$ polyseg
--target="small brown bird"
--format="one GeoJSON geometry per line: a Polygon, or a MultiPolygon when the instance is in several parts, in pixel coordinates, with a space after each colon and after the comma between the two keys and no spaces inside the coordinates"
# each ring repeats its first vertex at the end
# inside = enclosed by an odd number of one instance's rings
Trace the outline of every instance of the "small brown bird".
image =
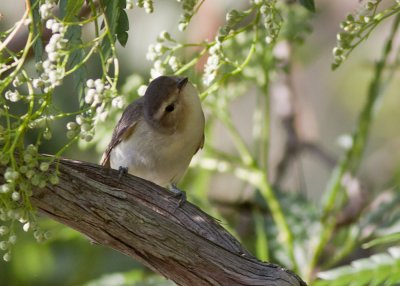
{"type": "Polygon", "coordinates": [[[103,156],[101,165],[129,173],[153,182],[164,187],[168,187],[175,192],[184,200],[184,193],[178,190],[175,186],[184,174],[194,154],[203,147],[204,139],[204,126],[205,120],[198,93],[194,86],[185,78],[169,76],[160,76],[152,81],[149,85],[144,96],[131,103],[123,113],[114,130],[111,141],[103,156]]]}

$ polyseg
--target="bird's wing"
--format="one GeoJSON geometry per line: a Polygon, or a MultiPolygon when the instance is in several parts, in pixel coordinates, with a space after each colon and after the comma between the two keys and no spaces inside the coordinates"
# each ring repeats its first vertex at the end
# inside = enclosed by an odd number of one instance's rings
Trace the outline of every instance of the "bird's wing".
{"type": "Polygon", "coordinates": [[[113,132],[112,136],[111,141],[108,146],[102,157],[100,164],[107,167],[110,167],[110,154],[113,148],[119,144],[122,140],[126,140],[133,134],[135,127],[143,113],[143,102],[142,97],[129,105],[123,113],[116,126],[113,132]]]}
{"type": "Polygon", "coordinates": [[[202,149],[204,145],[205,137],[204,132],[203,135],[196,150],[193,155],[197,153],[200,149],[202,149]]]}

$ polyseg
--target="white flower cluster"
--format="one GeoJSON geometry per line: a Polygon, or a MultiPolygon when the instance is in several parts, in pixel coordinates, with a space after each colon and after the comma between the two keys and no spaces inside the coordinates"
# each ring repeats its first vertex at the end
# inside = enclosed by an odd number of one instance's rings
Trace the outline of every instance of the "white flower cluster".
{"type": "MultiPolygon", "coordinates": [[[[13,229],[5,225],[6,223],[12,226],[14,221],[19,221],[23,226],[24,232],[33,227],[35,238],[43,240],[46,236],[45,233],[37,229],[36,224],[30,220],[26,210],[21,207],[21,200],[32,195],[32,185],[41,188],[45,186],[49,181],[53,184],[58,183],[58,176],[54,173],[50,175],[48,171],[51,164],[47,161],[40,161],[37,147],[33,145],[28,145],[20,154],[20,162],[22,164],[18,167],[7,167],[4,173],[4,182],[0,187],[0,195],[9,202],[7,209],[0,207],[0,250],[7,252],[2,256],[5,261],[9,261],[11,257],[11,246],[16,243],[17,238],[14,233],[13,229]],[[3,237],[8,236],[8,238],[3,237]]],[[[3,157],[0,163],[6,166],[10,160],[3,157]]]]}
{"type": "MultiPolygon", "coordinates": [[[[5,99],[10,101],[11,102],[17,102],[23,98],[19,91],[16,89],[14,90],[7,90],[5,93],[5,99]]],[[[22,85],[26,80],[25,76],[21,73],[14,78],[12,84],[14,87],[18,87],[22,85]]]]}
{"type": "Polygon", "coordinates": [[[52,134],[50,128],[49,129],[49,124],[52,120],[53,122],[55,118],[53,115],[44,115],[28,123],[28,128],[32,129],[39,128],[45,128],[42,135],[44,139],[49,140],[52,138],[52,134]]]}
{"type": "Polygon", "coordinates": [[[66,32],[66,28],[63,24],[58,22],[58,21],[54,19],[50,19],[46,21],[46,28],[52,31],[53,34],[57,33],[62,34],[64,34],[66,32]]]}
{"type": "Polygon", "coordinates": [[[42,19],[47,19],[51,17],[52,15],[52,10],[56,5],[56,0],[46,0],[45,3],[41,4],[39,8],[39,12],[42,19]]]}
{"type": "Polygon", "coordinates": [[[156,78],[166,73],[166,69],[165,66],[161,60],[156,60],[153,64],[153,66],[150,71],[151,78],[156,78]]]}
{"type": "Polygon", "coordinates": [[[193,15],[194,11],[194,9],[198,1],[199,0],[177,0],[177,2],[182,3],[183,14],[181,16],[179,22],[178,28],[180,31],[184,31],[187,27],[193,15]]]}
{"type": "Polygon", "coordinates": [[[66,27],[54,19],[48,19],[46,22],[46,27],[52,31],[53,33],[48,43],[45,47],[45,51],[47,52],[48,59],[43,62],[36,63],[36,67],[37,71],[41,73],[39,78],[33,79],[32,83],[35,88],[43,88],[44,92],[48,92],[61,84],[64,76],[65,70],[63,66],[59,64],[62,59],[62,52],[65,48],[67,44],[67,41],[64,37],[66,31],[66,27]]]}
{"type": "Polygon", "coordinates": [[[176,42],[167,31],[163,30],[165,31],[162,31],[158,37],[158,42],[163,42],[167,41],[172,42],[176,42]]]}
{"type": "Polygon", "coordinates": [[[134,0],[126,0],[126,9],[128,9],[129,10],[134,8],[134,0]]]}
{"type": "Polygon", "coordinates": [[[116,108],[121,109],[124,107],[124,103],[125,104],[122,96],[118,96],[112,99],[112,106],[116,108]]]}
{"type": "Polygon", "coordinates": [[[222,30],[219,31],[220,35],[222,32],[224,35],[224,36],[228,35],[229,31],[235,28],[235,26],[243,20],[248,14],[242,12],[236,11],[238,10],[233,9],[226,14],[226,23],[222,30]]]}
{"type": "MultiPolygon", "coordinates": [[[[30,222],[25,218],[26,216],[24,210],[19,208],[18,209],[8,210],[0,209],[0,221],[6,222],[7,220],[18,221],[23,225],[22,229],[26,232],[32,229],[34,238],[39,242],[43,241],[50,238],[51,234],[49,231],[44,231],[38,228],[37,224],[34,222],[30,222]]],[[[3,260],[7,262],[11,260],[11,250],[12,246],[16,244],[17,240],[17,236],[13,230],[13,226],[11,223],[11,227],[4,225],[0,225],[0,251],[7,251],[3,256],[3,260]]]]}
{"type": "Polygon", "coordinates": [[[178,60],[177,57],[173,56],[171,56],[168,61],[168,65],[171,67],[172,71],[176,72],[179,68],[180,68],[181,64],[178,60]]]}
{"type": "Polygon", "coordinates": [[[86,83],[87,88],[85,96],[85,102],[93,107],[99,104],[101,104],[106,96],[107,91],[111,90],[110,89],[110,85],[103,82],[103,80],[99,79],[94,80],[92,79],[88,79],[86,83]]]}
{"type": "Polygon", "coordinates": [[[63,33],[55,33],[53,34],[45,48],[45,50],[48,54],[48,58],[50,62],[55,63],[61,57],[61,53],[60,53],[65,47],[67,43],[67,41],[64,37],[64,32],[65,32],[66,28],[59,23],[58,24],[62,26],[58,28],[58,29],[63,31],[63,33]]]}
{"type": "Polygon", "coordinates": [[[183,65],[173,54],[174,49],[178,46],[177,42],[173,39],[169,33],[163,30],[157,38],[157,43],[149,45],[146,57],[148,60],[153,62],[153,66],[150,72],[152,78],[155,78],[161,75],[166,73],[168,65],[174,73],[183,65]]]}
{"type": "Polygon", "coordinates": [[[75,121],[68,122],[66,126],[68,130],[66,136],[70,139],[72,139],[78,135],[80,136],[80,138],[88,142],[90,142],[93,138],[93,119],[88,117],[84,117],[83,115],[77,115],[75,121]]]}
{"type": "Polygon", "coordinates": [[[332,52],[333,52],[334,60],[332,64],[332,68],[337,68],[347,57],[350,52],[354,49],[356,45],[361,42],[364,37],[370,33],[365,31],[367,31],[369,27],[374,27],[373,22],[379,21],[375,17],[376,12],[381,1],[382,0],[373,0],[366,2],[360,12],[354,15],[351,14],[347,15],[346,19],[339,24],[342,30],[341,32],[337,34],[337,43],[332,52]]]}
{"type": "Polygon", "coordinates": [[[0,228],[0,250],[4,251],[8,251],[3,255],[3,260],[7,262],[10,261],[11,257],[11,253],[10,249],[12,245],[15,245],[17,238],[15,234],[11,234],[10,231],[9,227],[5,226],[6,225],[1,225],[0,228]],[[7,236],[5,235],[10,235],[5,239],[1,237],[5,236],[7,236]]]}
{"type": "Polygon", "coordinates": [[[155,44],[151,44],[148,46],[148,50],[146,54],[146,59],[150,61],[154,61],[162,56],[169,48],[162,44],[162,43],[159,42],[155,44]]]}
{"type": "MultiPolygon", "coordinates": [[[[276,0],[274,1],[265,2],[260,8],[260,11],[263,17],[264,26],[266,30],[265,30],[267,34],[265,38],[265,43],[270,44],[274,42],[278,36],[281,28],[282,23],[282,19],[278,10],[276,6],[276,0]]],[[[260,3],[263,1],[259,1],[260,3]]]]}
{"type": "Polygon", "coordinates": [[[153,0],[138,0],[137,2],[137,6],[141,8],[144,8],[147,14],[148,12],[149,14],[153,12],[154,10],[153,0]]]}
{"type": "Polygon", "coordinates": [[[203,82],[204,84],[208,86],[215,80],[220,64],[220,59],[223,54],[222,53],[222,45],[219,41],[215,41],[217,42],[210,48],[209,52],[209,56],[206,63],[204,67],[203,82]]]}
{"type": "Polygon", "coordinates": [[[86,83],[86,90],[84,99],[86,104],[90,105],[90,110],[84,114],[80,114],[75,117],[75,121],[68,122],[66,126],[67,130],[67,138],[72,139],[78,136],[82,139],[88,142],[92,141],[95,131],[94,126],[100,121],[105,121],[108,115],[108,111],[105,106],[110,103],[114,107],[123,109],[124,103],[122,96],[117,96],[109,83],[105,82],[101,79],[88,79],[86,83]]]}
{"type": "Polygon", "coordinates": [[[137,91],[138,95],[140,96],[144,96],[148,86],[146,85],[140,85],[137,91]]]}
{"type": "Polygon", "coordinates": [[[47,126],[49,122],[54,120],[54,116],[52,115],[44,115],[30,122],[29,121],[28,127],[32,129],[37,128],[43,128],[47,126]]]}
{"type": "Polygon", "coordinates": [[[16,102],[20,100],[21,98],[21,96],[18,90],[13,90],[15,91],[9,90],[5,92],[5,98],[10,101],[12,102],[16,102]]]}
{"type": "Polygon", "coordinates": [[[27,81],[26,80],[25,76],[21,73],[17,75],[14,79],[12,83],[12,84],[14,87],[18,87],[22,85],[22,84],[27,81]]]}

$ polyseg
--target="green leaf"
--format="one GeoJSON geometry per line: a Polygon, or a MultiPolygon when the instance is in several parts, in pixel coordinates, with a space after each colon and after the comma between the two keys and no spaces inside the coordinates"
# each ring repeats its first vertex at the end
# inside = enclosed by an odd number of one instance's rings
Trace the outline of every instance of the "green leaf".
{"type": "MultiPolygon", "coordinates": [[[[72,0],[68,1],[67,2],[64,20],[67,21],[69,21],[78,15],[79,11],[81,10],[84,3],[84,0],[75,0],[71,1],[72,0]]],[[[61,8],[60,10],[62,10],[61,8]]]]}
{"type": "Polygon", "coordinates": [[[316,11],[315,7],[314,0],[299,0],[301,5],[307,9],[308,10],[312,12],[315,12],[316,11]]]}
{"type": "Polygon", "coordinates": [[[118,18],[117,29],[116,27],[117,38],[119,42],[122,46],[125,46],[128,39],[128,35],[127,31],[129,30],[129,20],[125,10],[121,10],[118,18]]]}
{"type": "MultiPolygon", "coordinates": [[[[31,6],[33,7],[33,27],[35,35],[41,33],[42,29],[41,18],[39,12],[39,5],[35,2],[39,2],[39,0],[37,0],[32,2],[31,6]]],[[[38,40],[34,42],[33,47],[35,61],[38,62],[42,60],[43,52],[43,44],[40,38],[38,40]]]]}
{"type": "Polygon", "coordinates": [[[126,44],[128,39],[128,33],[126,32],[121,32],[123,33],[118,33],[117,36],[118,41],[124,48],[126,44]]]}
{"type": "Polygon", "coordinates": [[[117,39],[123,47],[126,45],[128,39],[129,21],[128,17],[124,9],[126,4],[125,0],[118,0],[114,1],[108,0],[102,0],[101,2],[103,6],[105,11],[105,16],[113,39],[112,43],[108,38],[103,39],[102,47],[106,55],[110,52],[110,47],[114,44],[117,39]]]}
{"type": "Polygon", "coordinates": [[[353,261],[350,266],[344,266],[324,272],[320,272],[318,276],[321,280],[316,281],[315,286],[333,285],[337,286],[344,285],[360,286],[385,285],[392,285],[400,282],[400,256],[400,247],[393,247],[388,249],[388,253],[382,253],[373,255],[369,257],[353,261]]]}
{"type": "Polygon", "coordinates": [[[108,0],[103,0],[101,1],[105,11],[105,16],[107,20],[107,23],[109,27],[111,34],[115,37],[118,20],[121,9],[119,9],[120,1],[118,0],[114,1],[108,0]]]}
{"type": "MultiPolygon", "coordinates": [[[[74,88],[77,92],[80,103],[84,103],[83,98],[87,76],[87,72],[84,64],[72,74],[74,79],[75,86],[74,88]]],[[[66,37],[69,43],[73,46],[77,46],[82,44],[81,36],[82,32],[82,27],[77,25],[73,25],[67,30],[66,37]]],[[[81,63],[85,56],[85,52],[84,49],[75,49],[70,55],[69,60],[67,65],[70,69],[77,65],[81,64],[81,63]]]]}
{"type": "Polygon", "coordinates": [[[117,35],[120,32],[125,32],[129,30],[129,20],[127,14],[125,10],[121,10],[119,16],[117,26],[117,35]]]}
{"type": "Polygon", "coordinates": [[[377,245],[382,244],[386,244],[400,242],[400,232],[396,232],[396,233],[386,235],[382,237],[377,238],[367,243],[363,244],[363,247],[366,248],[370,248],[377,245]]]}

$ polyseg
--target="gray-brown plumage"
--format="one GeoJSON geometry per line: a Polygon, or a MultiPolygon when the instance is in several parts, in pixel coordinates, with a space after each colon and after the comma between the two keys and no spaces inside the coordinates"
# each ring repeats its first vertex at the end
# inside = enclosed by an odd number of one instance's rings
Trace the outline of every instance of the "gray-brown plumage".
{"type": "Polygon", "coordinates": [[[123,113],[114,130],[111,141],[102,158],[101,164],[115,169],[126,168],[132,174],[144,178],[164,187],[176,184],[183,175],[187,168],[193,155],[203,146],[204,138],[204,117],[198,93],[192,84],[185,78],[162,76],[153,80],[149,85],[144,96],[131,103],[123,113]]]}

